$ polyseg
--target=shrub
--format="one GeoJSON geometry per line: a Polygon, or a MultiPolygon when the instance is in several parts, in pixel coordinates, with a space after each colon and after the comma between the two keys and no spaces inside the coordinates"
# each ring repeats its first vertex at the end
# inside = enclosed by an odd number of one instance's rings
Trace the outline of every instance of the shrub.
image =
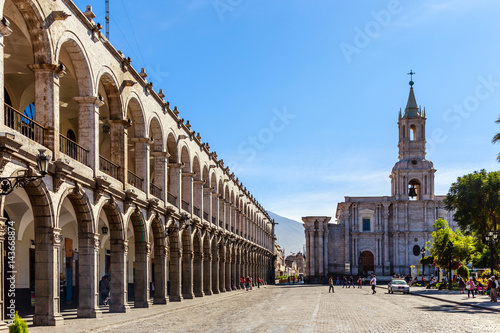
{"type": "Polygon", "coordinates": [[[17,311],[16,311],[13,323],[9,326],[9,333],[28,333],[28,326],[25,320],[21,320],[23,319],[19,316],[17,311]]]}
{"type": "MultiPolygon", "coordinates": [[[[485,279],[489,279],[492,276],[491,271],[492,270],[485,270],[487,271],[483,271],[480,277],[485,279]]],[[[499,277],[499,272],[496,270],[494,270],[494,274],[492,274],[496,276],[499,277]]]]}

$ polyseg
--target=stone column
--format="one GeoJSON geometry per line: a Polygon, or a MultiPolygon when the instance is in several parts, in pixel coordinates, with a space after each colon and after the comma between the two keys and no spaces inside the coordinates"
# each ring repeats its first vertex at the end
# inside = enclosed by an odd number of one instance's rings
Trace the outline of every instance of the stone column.
{"type": "Polygon", "coordinates": [[[195,297],[203,297],[204,295],[203,289],[204,277],[204,271],[203,267],[204,259],[204,254],[200,251],[202,251],[202,247],[199,252],[195,252],[194,255],[194,275],[195,277],[199,277],[199,279],[195,280],[194,281],[194,285],[193,289],[195,297]]]}
{"type": "Polygon", "coordinates": [[[222,249],[219,249],[219,292],[225,292],[225,265],[226,257],[225,253],[224,248],[220,248],[222,249]]]}
{"type": "Polygon", "coordinates": [[[180,206],[183,210],[186,210],[189,214],[193,214],[193,173],[187,172],[182,172],[182,192],[180,206]],[[184,207],[184,201],[188,203],[188,207],[184,207]]]}
{"type": "Polygon", "coordinates": [[[324,227],[323,238],[323,245],[322,249],[323,253],[323,269],[324,275],[328,275],[329,272],[328,267],[329,262],[328,259],[328,238],[329,232],[327,223],[326,223],[322,226],[324,227]]]}
{"type": "Polygon", "coordinates": [[[150,261],[150,244],[147,242],[135,242],[135,273],[134,288],[135,292],[134,306],[138,308],[145,308],[149,307],[149,275],[148,264],[150,261]]]}
{"type": "Polygon", "coordinates": [[[98,259],[99,249],[99,235],[91,233],[79,233],[79,295],[79,304],[77,312],[78,317],[92,318],[101,317],[102,313],[99,308],[99,282],[98,271],[99,263],[98,259]]]}
{"type": "Polygon", "coordinates": [[[212,254],[208,253],[204,253],[203,272],[203,291],[205,295],[212,295],[212,254]]]}
{"type": "Polygon", "coordinates": [[[225,277],[225,288],[228,292],[232,290],[231,287],[231,263],[232,259],[228,248],[226,248],[226,252],[225,269],[226,276],[225,277]]]}
{"type": "Polygon", "coordinates": [[[168,158],[169,154],[166,152],[151,152],[150,154],[154,156],[154,169],[155,175],[154,184],[162,189],[162,194],[160,198],[158,198],[166,203],[168,199],[167,194],[167,179],[166,174],[167,170],[168,158]]]}
{"type": "Polygon", "coordinates": [[[310,231],[304,224],[305,229],[306,249],[307,253],[306,256],[306,276],[311,276],[311,271],[310,267],[311,265],[310,261],[311,262],[310,237],[310,231]]]}
{"type": "MultiPolygon", "coordinates": [[[[212,276],[211,274],[212,282],[212,290],[213,294],[218,294],[220,293],[219,286],[219,270],[220,266],[219,261],[220,260],[219,251],[216,243],[216,246],[211,246],[212,252],[212,276]],[[212,250],[215,248],[215,251],[212,250]]],[[[216,242],[216,238],[214,237],[212,241],[212,242],[216,242]]]]}
{"type": "Polygon", "coordinates": [[[97,97],[93,96],[87,96],[83,97],[74,97],[73,99],[79,104],[78,123],[78,144],[80,145],[88,151],[87,161],[86,165],[90,166],[94,171],[94,177],[99,167],[99,107],[105,104],[97,97]]]}
{"type": "Polygon", "coordinates": [[[156,304],[167,304],[167,287],[168,265],[168,249],[165,245],[155,244],[154,253],[155,251],[155,270],[154,275],[155,287],[153,303],[156,304]]]}
{"type": "Polygon", "coordinates": [[[177,244],[170,244],[170,287],[169,300],[172,302],[181,302],[181,267],[182,253],[178,246],[180,244],[176,243],[177,244]]]}
{"type": "Polygon", "coordinates": [[[383,239],[383,249],[384,271],[383,275],[391,275],[390,268],[389,247],[389,233],[388,226],[389,204],[384,204],[382,207],[383,228],[384,232],[383,239]]]}
{"type": "Polygon", "coordinates": [[[207,214],[207,219],[204,219],[211,224],[212,222],[212,193],[210,188],[208,187],[203,187],[203,206],[204,212],[203,210],[203,215],[207,214]]]}
{"type": "Polygon", "coordinates": [[[111,162],[119,166],[118,171],[118,180],[124,183],[125,187],[127,176],[126,162],[128,159],[127,139],[126,141],[128,131],[127,128],[131,126],[127,121],[120,119],[117,120],[109,120],[108,122],[110,126],[111,152],[111,162]]]}
{"type": "MultiPolygon", "coordinates": [[[[5,68],[4,57],[4,37],[8,37],[12,33],[12,29],[9,26],[9,22],[5,21],[6,22],[0,22],[0,82],[1,86],[5,86],[4,77],[5,73],[4,66],[5,68]]],[[[0,119],[5,119],[5,110],[3,106],[0,110],[0,119]]],[[[5,99],[4,101],[4,96],[0,93],[0,105],[4,105],[5,99]]],[[[3,307],[0,311],[0,316],[4,314],[4,310],[3,307]]],[[[0,299],[3,304],[3,293],[0,299]]],[[[5,317],[1,317],[2,321],[5,317]]],[[[3,265],[1,269],[3,272],[3,265]]],[[[3,255],[2,257],[1,262],[3,259],[3,255]]],[[[3,121],[2,124],[3,126],[3,121]]],[[[0,324],[2,326],[4,326],[0,324]]]]}
{"type": "Polygon", "coordinates": [[[27,67],[34,72],[35,76],[35,102],[36,107],[35,120],[45,127],[44,145],[53,151],[52,161],[56,160],[60,157],[59,130],[60,115],[59,112],[59,75],[63,73],[56,64],[32,64],[27,67]]]}
{"type": "Polygon", "coordinates": [[[35,289],[37,300],[35,304],[34,324],[42,326],[54,326],[62,324],[63,319],[60,313],[59,304],[59,259],[61,256],[61,251],[60,247],[62,239],[59,228],[54,228],[35,226],[35,289]]]}
{"type": "Polygon", "coordinates": [[[187,251],[183,250],[182,255],[183,259],[182,284],[182,297],[185,299],[194,299],[193,286],[193,251],[189,250],[187,251]]]}
{"type": "Polygon", "coordinates": [[[127,280],[127,273],[126,268],[128,252],[128,241],[117,239],[111,239],[110,242],[111,280],[111,295],[110,312],[118,312],[123,313],[129,311],[127,292],[128,287],[127,280]]]}

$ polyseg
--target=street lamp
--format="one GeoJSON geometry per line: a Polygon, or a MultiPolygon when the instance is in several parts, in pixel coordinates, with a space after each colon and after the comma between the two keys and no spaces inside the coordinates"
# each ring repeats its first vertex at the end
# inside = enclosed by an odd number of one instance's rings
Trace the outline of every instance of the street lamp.
{"type": "Polygon", "coordinates": [[[494,275],[494,258],[493,254],[495,241],[497,240],[498,236],[498,231],[494,230],[490,230],[485,236],[485,238],[488,243],[488,245],[490,249],[491,259],[491,275],[494,275]]]}
{"type": "Polygon", "coordinates": [[[422,257],[421,261],[422,265],[422,277],[426,276],[425,275],[425,272],[424,257],[426,251],[425,247],[422,247],[421,251],[420,252],[422,257]]]}
{"type": "Polygon", "coordinates": [[[39,171],[40,175],[32,175],[30,171],[26,170],[22,176],[12,177],[0,177],[0,195],[7,195],[11,193],[16,188],[21,188],[26,186],[32,181],[43,178],[47,174],[48,170],[48,166],[50,161],[50,156],[45,155],[45,149],[39,149],[39,153],[36,158],[38,171],[39,171]]]}
{"type": "Polygon", "coordinates": [[[449,278],[448,289],[451,290],[452,288],[451,270],[452,259],[452,255],[453,245],[451,241],[449,241],[447,245],[447,248],[449,256],[449,278]]]}

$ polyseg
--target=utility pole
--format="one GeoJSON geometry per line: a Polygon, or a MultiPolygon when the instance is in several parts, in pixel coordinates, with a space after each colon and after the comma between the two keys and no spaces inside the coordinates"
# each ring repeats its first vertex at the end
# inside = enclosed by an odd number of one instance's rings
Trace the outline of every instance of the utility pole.
{"type": "Polygon", "coordinates": [[[109,20],[110,16],[109,7],[109,0],[105,0],[105,6],[106,14],[105,18],[106,22],[106,37],[109,41],[109,20]]]}

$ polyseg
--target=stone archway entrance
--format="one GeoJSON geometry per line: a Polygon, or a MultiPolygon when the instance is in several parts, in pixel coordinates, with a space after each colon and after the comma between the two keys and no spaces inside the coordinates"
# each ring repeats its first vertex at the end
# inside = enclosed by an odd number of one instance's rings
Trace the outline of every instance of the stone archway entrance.
{"type": "Polygon", "coordinates": [[[362,267],[362,272],[366,274],[374,272],[374,256],[372,252],[368,251],[363,251],[360,256],[360,264],[362,267]]]}

